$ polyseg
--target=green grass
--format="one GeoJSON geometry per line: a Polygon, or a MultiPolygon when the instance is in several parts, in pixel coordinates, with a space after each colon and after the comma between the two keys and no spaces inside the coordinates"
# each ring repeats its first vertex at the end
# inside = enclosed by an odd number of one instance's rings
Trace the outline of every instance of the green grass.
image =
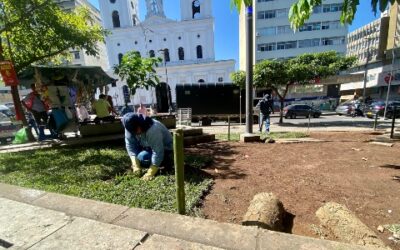
{"type": "MultiPolygon", "coordinates": [[[[147,182],[143,181],[139,178],[126,174],[130,167],[130,161],[124,149],[115,147],[108,148],[104,147],[91,147],[87,148],[65,148],[16,153],[0,154],[0,182],[81,197],[134,207],[171,212],[176,212],[175,185],[175,176],[171,174],[157,176],[153,181],[147,182]]],[[[204,173],[194,168],[201,166],[201,157],[188,157],[185,164],[191,166],[185,170],[186,211],[192,211],[203,195],[211,187],[212,181],[204,173]]]]}
{"type": "MultiPolygon", "coordinates": [[[[257,133],[257,134],[261,135],[262,140],[263,139],[267,138],[278,139],[300,138],[302,138],[308,137],[308,134],[301,132],[272,132],[268,135],[257,133]]],[[[230,136],[230,140],[233,141],[239,141],[240,138],[240,134],[238,133],[232,133],[230,136]]],[[[216,134],[216,139],[219,140],[228,140],[228,134],[216,134]]]]}

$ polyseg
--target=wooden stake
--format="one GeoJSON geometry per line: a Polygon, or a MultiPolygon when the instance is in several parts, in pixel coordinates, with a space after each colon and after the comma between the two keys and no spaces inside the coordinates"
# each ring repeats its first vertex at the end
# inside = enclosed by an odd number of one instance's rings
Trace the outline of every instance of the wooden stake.
{"type": "Polygon", "coordinates": [[[177,205],[178,213],[183,215],[184,213],[185,215],[185,192],[184,187],[185,189],[184,182],[184,137],[183,130],[181,129],[177,129],[173,136],[174,156],[175,169],[176,185],[176,191],[177,205]]]}

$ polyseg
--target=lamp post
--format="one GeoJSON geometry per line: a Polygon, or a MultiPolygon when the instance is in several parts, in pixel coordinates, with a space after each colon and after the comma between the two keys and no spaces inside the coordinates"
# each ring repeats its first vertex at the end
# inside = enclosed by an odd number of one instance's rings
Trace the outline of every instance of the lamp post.
{"type": "Polygon", "coordinates": [[[246,42],[247,46],[246,51],[246,73],[247,71],[246,78],[246,131],[245,129],[246,134],[253,134],[253,11],[254,3],[250,6],[246,6],[246,42]]]}
{"type": "Polygon", "coordinates": [[[387,109],[390,95],[390,91],[393,78],[394,78],[393,73],[394,73],[395,55],[396,44],[397,32],[397,28],[396,28],[394,37],[394,41],[392,51],[392,60],[391,71],[389,77],[388,88],[387,92],[385,105],[384,114],[383,118],[386,119],[387,109]]]}
{"type": "Polygon", "coordinates": [[[168,110],[169,114],[172,114],[172,107],[171,100],[172,102],[170,90],[168,87],[169,87],[168,80],[168,74],[166,53],[168,50],[166,47],[165,49],[158,50],[163,53],[164,62],[165,74],[166,79],[167,91],[168,105],[169,109],[168,110]]]}

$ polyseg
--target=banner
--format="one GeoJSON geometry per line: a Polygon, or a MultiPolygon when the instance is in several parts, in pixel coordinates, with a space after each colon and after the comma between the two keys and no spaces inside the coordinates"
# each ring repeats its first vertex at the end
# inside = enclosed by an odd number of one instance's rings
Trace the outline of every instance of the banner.
{"type": "Polygon", "coordinates": [[[18,84],[18,82],[17,75],[14,69],[13,64],[9,61],[1,61],[0,64],[0,73],[4,82],[6,86],[17,86],[18,84]]]}

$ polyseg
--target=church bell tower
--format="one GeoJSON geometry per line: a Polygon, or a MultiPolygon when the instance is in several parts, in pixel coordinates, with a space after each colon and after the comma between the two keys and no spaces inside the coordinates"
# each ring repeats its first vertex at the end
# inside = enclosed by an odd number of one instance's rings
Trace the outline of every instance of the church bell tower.
{"type": "Polygon", "coordinates": [[[146,18],[147,19],[151,17],[156,16],[165,18],[164,8],[163,4],[163,0],[146,0],[146,7],[147,11],[146,18]]]}
{"type": "Polygon", "coordinates": [[[180,0],[181,2],[181,19],[184,20],[189,20],[202,19],[211,18],[212,16],[212,1],[210,0],[180,0]]]}
{"type": "Polygon", "coordinates": [[[107,29],[114,29],[121,28],[132,27],[136,26],[139,22],[139,8],[138,4],[139,0],[100,0],[100,9],[103,25],[107,29]]]}

